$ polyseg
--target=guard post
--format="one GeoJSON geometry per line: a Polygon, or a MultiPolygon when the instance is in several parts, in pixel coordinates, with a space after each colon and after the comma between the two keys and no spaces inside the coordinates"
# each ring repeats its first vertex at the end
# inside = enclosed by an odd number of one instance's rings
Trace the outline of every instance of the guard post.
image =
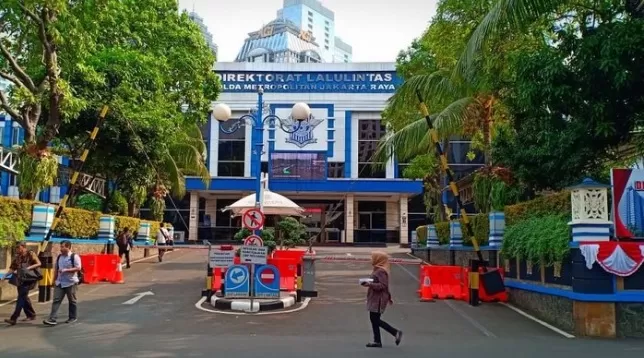
{"type": "Polygon", "coordinates": [[[468,274],[469,276],[469,304],[472,306],[477,306],[480,304],[479,293],[479,268],[484,267],[485,263],[482,264],[480,260],[476,259],[470,259],[469,264],[469,268],[470,270],[468,274]]]}
{"type": "Polygon", "coordinates": [[[213,292],[212,293],[213,270],[211,266],[211,254],[212,246],[210,242],[206,240],[203,240],[204,244],[208,245],[208,252],[207,273],[205,283],[205,289],[202,293],[202,297],[206,297],[209,303],[211,299],[213,292]]]}
{"type": "Polygon", "coordinates": [[[318,297],[318,293],[315,289],[315,277],[316,273],[315,264],[315,258],[310,256],[305,255],[302,260],[302,270],[301,275],[298,275],[298,296],[301,301],[301,297],[318,297]]]}

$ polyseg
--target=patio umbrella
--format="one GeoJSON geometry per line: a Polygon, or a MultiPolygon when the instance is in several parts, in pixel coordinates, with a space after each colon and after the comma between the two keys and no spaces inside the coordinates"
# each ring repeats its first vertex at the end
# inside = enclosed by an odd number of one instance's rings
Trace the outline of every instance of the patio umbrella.
{"type": "MultiPolygon", "coordinates": [[[[305,209],[299,206],[289,199],[281,195],[265,189],[263,192],[263,211],[264,215],[295,216],[303,216],[305,209]]],[[[231,211],[235,217],[241,215],[247,210],[254,208],[256,203],[255,194],[251,194],[224,208],[222,211],[231,211]]]]}

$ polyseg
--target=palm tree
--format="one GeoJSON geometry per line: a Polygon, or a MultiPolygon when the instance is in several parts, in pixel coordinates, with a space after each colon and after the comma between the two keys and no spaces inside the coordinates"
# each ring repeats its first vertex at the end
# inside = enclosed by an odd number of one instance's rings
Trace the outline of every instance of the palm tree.
{"type": "MultiPolygon", "coordinates": [[[[499,0],[487,14],[472,34],[464,51],[459,60],[455,69],[455,73],[462,73],[469,72],[467,68],[471,68],[475,58],[481,51],[484,45],[493,37],[503,32],[507,33],[519,30],[529,24],[546,15],[554,12],[558,9],[568,9],[574,6],[578,2],[571,0],[499,0]]],[[[644,0],[623,0],[625,5],[625,9],[631,16],[640,18],[644,17],[644,0]]],[[[597,6],[595,4],[591,10],[595,11],[597,6]]]]}
{"type": "MultiPolygon", "coordinates": [[[[496,98],[491,92],[483,89],[483,84],[465,80],[464,78],[456,78],[446,71],[438,71],[429,75],[421,75],[415,76],[406,81],[390,99],[388,105],[392,111],[403,110],[418,102],[416,92],[420,91],[424,98],[431,98],[432,102],[444,104],[441,110],[430,116],[439,136],[444,140],[456,135],[465,135],[472,136],[481,130],[487,144],[491,135],[490,125],[492,117],[492,111],[496,98]]],[[[429,150],[433,150],[431,137],[424,118],[414,121],[385,137],[380,141],[372,162],[385,163],[395,154],[399,161],[406,161],[429,150]]],[[[489,146],[485,145],[486,153],[489,146]]]]}
{"type": "Polygon", "coordinates": [[[196,176],[201,178],[207,189],[211,179],[209,171],[205,163],[207,156],[207,148],[205,144],[199,127],[195,123],[181,128],[168,144],[165,155],[163,157],[163,165],[158,172],[156,185],[153,190],[150,202],[150,207],[153,217],[160,221],[163,219],[163,213],[165,209],[165,197],[169,194],[176,198],[183,198],[186,193],[185,181],[187,176],[196,176]],[[169,185],[169,189],[165,186],[169,185]]]}

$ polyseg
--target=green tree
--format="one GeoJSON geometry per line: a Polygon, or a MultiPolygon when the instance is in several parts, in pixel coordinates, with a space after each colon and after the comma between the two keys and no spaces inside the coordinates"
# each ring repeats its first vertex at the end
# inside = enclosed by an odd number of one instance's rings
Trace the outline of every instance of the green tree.
{"type": "Polygon", "coordinates": [[[435,219],[433,221],[438,221],[443,218],[442,201],[441,196],[442,192],[440,167],[438,158],[436,153],[429,153],[420,155],[411,160],[408,166],[403,171],[403,177],[410,179],[423,179],[423,200],[426,210],[426,217],[435,219]]]}
{"type": "Polygon", "coordinates": [[[584,23],[592,26],[605,21],[615,21],[615,9],[619,12],[620,17],[644,18],[644,0],[496,0],[483,19],[477,23],[477,27],[472,33],[455,69],[459,72],[468,71],[473,65],[478,57],[493,40],[505,33],[512,33],[525,31],[533,24],[548,17],[555,22],[566,22],[569,17],[577,15],[584,19],[584,23]]]}
{"type": "MultiPolygon", "coordinates": [[[[419,91],[430,109],[435,108],[435,113],[431,117],[439,136],[444,140],[453,136],[473,137],[477,149],[482,149],[490,160],[490,144],[494,133],[493,124],[507,121],[506,111],[499,99],[507,85],[504,81],[513,71],[506,66],[506,60],[523,51],[528,51],[543,45],[544,41],[535,35],[528,36],[510,35],[496,42],[494,48],[485,53],[478,63],[481,69],[473,76],[468,73],[451,74],[459,55],[466,43],[469,35],[491,6],[488,1],[441,0],[438,5],[437,13],[423,36],[424,48],[431,52],[438,70],[433,72],[422,71],[408,78],[389,101],[388,112],[393,113],[407,113],[418,104],[417,94],[419,91]]],[[[395,153],[399,161],[407,160],[434,148],[424,119],[416,120],[417,116],[407,116],[406,124],[397,126],[395,133],[383,139],[376,154],[377,161],[384,162],[395,153]]]]}
{"type": "Polygon", "coordinates": [[[518,70],[512,90],[508,92],[506,99],[514,118],[513,127],[499,137],[494,146],[494,155],[501,163],[512,168],[517,177],[535,189],[558,189],[577,182],[585,176],[602,177],[606,172],[606,163],[626,159],[619,150],[621,146],[640,139],[632,136],[634,129],[640,127],[644,118],[644,70],[641,65],[644,60],[644,19],[619,19],[619,11],[614,11],[616,19],[595,26],[591,31],[577,31],[578,26],[563,27],[556,32],[559,41],[558,45],[518,57],[516,66],[518,70]]]}
{"type": "Polygon", "coordinates": [[[93,47],[92,33],[82,29],[76,20],[86,9],[83,3],[54,0],[27,1],[23,0],[5,0],[0,3],[0,78],[9,82],[9,90],[0,90],[0,107],[25,129],[25,144],[20,153],[20,173],[19,187],[22,197],[33,198],[38,191],[47,186],[52,185],[57,173],[57,160],[47,148],[49,142],[56,137],[62,121],[74,116],[85,104],[75,96],[68,82],[61,76],[65,65],[82,63],[85,53],[84,49],[93,47]]]}
{"type": "MultiPolygon", "coordinates": [[[[102,12],[87,20],[90,26],[96,26],[98,35],[96,50],[89,57],[87,67],[77,68],[67,74],[79,96],[96,107],[106,101],[112,108],[97,140],[97,145],[87,163],[88,171],[105,177],[116,185],[112,188],[123,193],[128,201],[130,214],[135,216],[139,206],[149,199],[156,211],[162,211],[165,204],[163,198],[166,192],[180,198],[185,195],[185,176],[190,175],[200,176],[208,185],[210,178],[206,165],[206,148],[198,126],[205,121],[212,101],[218,96],[219,86],[212,69],[215,60],[198,27],[184,14],[179,14],[175,0],[128,0],[112,3],[102,12]],[[140,193],[152,192],[151,198],[140,193]]],[[[81,112],[74,123],[65,126],[61,141],[73,152],[78,152],[95,122],[94,112],[88,110],[81,112]]]]}

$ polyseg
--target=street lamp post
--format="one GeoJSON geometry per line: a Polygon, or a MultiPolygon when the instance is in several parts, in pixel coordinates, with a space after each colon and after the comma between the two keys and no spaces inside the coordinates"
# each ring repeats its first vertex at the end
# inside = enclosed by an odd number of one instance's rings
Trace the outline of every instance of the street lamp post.
{"type": "MultiPolygon", "coordinates": [[[[311,116],[311,111],[309,106],[305,103],[296,103],[292,108],[290,119],[296,120],[297,124],[290,123],[274,114],[270,113],[263,118],[263,113],[264,103],[263,99],[264,89],[260,85],[257,92],[258,96],[256,112],[247,114],[239,118],[239,121],[226,130],[220,126],[220,130],[224,133],[229,134],[233,133],[245,125],[251,125],[253,130],[252,143],[254,148],[251,167],[253,170],[256,182],[256,188],[255,199],[257,207],[261,207],[263,198],[260,197],[261,185],[261,162],[263,143],[264,126],[267,121],[272,125],[278,124],[283,131],[289,134],[294,133],[300,129],[303,121],[308,121],[311,116]]],[[[220,103],[215,105],[212,111],[214,118],[221,123],[228,121],[232,116],[232,112],[229,106],[224,103],[220,103]]],[[[258,235],[260,230],[256,230],[258,235]]]]}

